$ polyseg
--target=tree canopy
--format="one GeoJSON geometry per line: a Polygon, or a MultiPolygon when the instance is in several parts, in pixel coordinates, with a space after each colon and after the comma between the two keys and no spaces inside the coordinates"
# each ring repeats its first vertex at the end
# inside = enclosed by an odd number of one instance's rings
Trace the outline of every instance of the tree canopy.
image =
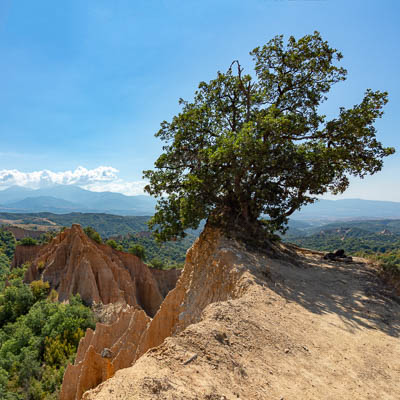
{"type": "Polygon", "coordinates": [[[163,240],[184,236],[185,229],[196,228],[201,220],[207,219],[211,223],[228,230],[244,231],[249,234],[260,227],[266,227],[269,232],[284,230],[288,217],[303,205],[314,202],[317,196],[329,192],[336,194],[343,193],[349,185],[349,176],[363,177],[381,170],[384,157],[394,153],[393,148],[383,146],[376,138],[375,120],[383,115],[382,109],[387,102],[387,93],[367,89],[361,102],[348,109],[341,107],[336,118],[329,120],[320,112],[320,108],[332,86],[346,79],[347,71],[338,65],[343,55],[323,40],[318,31],[297,40],[291,36],[285,44],[284,36],[277,36],[263,46],[255,48],[251,53],[254,63],[254,75],[246,74],[238,61],[234,61],[225,73],[218,72],[216,78],[207,83],[201,81],[192,102],[180,99],[181,111],[171,122],[163,121],[156,136],[165,142],[164,151],[155,163],[155,170],[144,171],[144,177],[150,181],[144,190],[158,198],[156,212],[150,223],[158,239],[163,240]]]}

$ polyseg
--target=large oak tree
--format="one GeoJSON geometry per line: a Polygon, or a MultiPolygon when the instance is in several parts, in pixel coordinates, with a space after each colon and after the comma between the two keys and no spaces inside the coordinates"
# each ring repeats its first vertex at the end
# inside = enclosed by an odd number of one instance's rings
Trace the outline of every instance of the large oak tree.
{"type": "Polygon", "coordinates": [[[225,73],[218,72],[216,79],[200,83],[192,102],[179,100],[183,110],[169,122],[163,121],[157,136],[165,142],[164,151],[155,163],[155,170],[144,171],[144,177],[150,181],[146,192],[159,198],[156,213],[150,223],[160,241],[182,236],[186,228],[196,228],[204,218],[224,229],[251,235],[262,226],[271,232],[284,229],[288,217],[303,205],[314,202],[317,196],[329,192],[336,194],[344,192],[349,184],[348,176],[363,177],[381,170],[383,158],[395,152],[393,148],[384,147],[376,138],[375,120],[383,115],[382,108],[387,102],[387,93],[368,89],[361,103],[349,109],[340,108],[336,118],[329,120],[318,109],[333,85],[345,80],[347,71],[338,65],[343,55],[334,49],[316,32],[296,40],[291,36],[285,44],[283,36],[277,36],[265,45],[251,51],[255,65],[253,75],[245,74],[239,62],[235,60],[225,73]]]}

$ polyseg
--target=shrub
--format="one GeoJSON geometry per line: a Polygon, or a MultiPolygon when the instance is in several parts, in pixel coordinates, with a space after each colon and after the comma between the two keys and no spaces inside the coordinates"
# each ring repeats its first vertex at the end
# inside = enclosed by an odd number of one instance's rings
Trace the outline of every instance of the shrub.
{"type": "Polygon", "coordinates": [[[43,282],[42,280],[39,280],[35,281],[31,281],[30,285],[35,301],[38,301],[46,298],[49,293],[50,289],[50,286],[48,282],[43,282]]]}
{"type": "Polygon", "coordinates": [[[30,237],[24,237],[19,243],[20,245],[27,246],[33,246],[38,244],[37,240],[34,239],[30,237]]]}
{"type": "Polygon", "coordinates": [[[116,241],[112,239],[108,239],[110,240],[107,240],[106,244],[114,249],[117,249],[118,245],[116,241]]]}
{"type": "Polygon", "coordinates": [[[48,300],[51,302],[57,302],[58,300],[58,294],[56,290],[54,289],[53,288],[50,292],[49,297],[48,295],[48,300]]]}
{"type": "Polygon", "coordinates": [[[85,232],[87,236],[96,242],[100,244],[102,241],[100,234],[91,227],[89,226],[85,228],[84,227],[84,232],[85,232]]]}
{"type": "Polygon", "coordinates": [[[152,259],[150,263],[150,267],[157,269],[161,269],[159,270],[165,269],[166,265],[165,264],[162,260],[158,259],[154,258],[156,259],[152,259]]]}
{"type": "Polygon", "coordinates": [[[45,266],[45,262],[44,261],[40,261],[39,263],[38,261],[37,267],[38,271],[42,271],[43,270],[45,266]]]}
{"type": "Polygon", "coordinates": [[[133,254],[138,257],[142,260],[145,260],[145,249],[142,245],[138,244],[135,244],[131,246],[128,251],[129,253],[133,254]]]}

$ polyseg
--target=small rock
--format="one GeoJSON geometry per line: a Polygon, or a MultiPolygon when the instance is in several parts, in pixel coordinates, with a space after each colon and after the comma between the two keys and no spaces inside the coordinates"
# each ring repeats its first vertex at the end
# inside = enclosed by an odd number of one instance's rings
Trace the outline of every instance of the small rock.
{"type": "Polygon", "coordinates": [[[104,348],[101,353],[101,357],[106,358],[112,358],[112,353],[110,349],[108,348],[104,348]]]}
{"type": "Polygon", "coordinates": [[[287,352],[288,354],[290,350],[287,348],[283,351],[287,354],[287,352]]]}
{"type": "Polygon", "coordinates": [[[183,365],[187,365],[188,364],[196,359],[198,355],[195,352],[195,354],[190,357],[190,358],[183,362],[183,365]]]}
{"type": "Polygon", "coordinates": [[[329,260],[333,261],[335,260],[335,256],[334,253],[330,253],[332,252],[325,254],[323,258],[325,260],[329,260]]]}
{"type": "Polygon", "coordinates": [[[215,339],[220,343],[225,345],[229,345],[230,343],[228,338],[225,332],[215,332],[214,335],[215,339]]]}
{"type": "Polygon", "coordinates": [[[339,249],[333,253],[331,252],[325,254],[323,258],[323,259],[333,261],[352,262],[352,257],[346,255],[344,250],[343,249],[339,249]]]}
{"type": "Polygon", "coordinates": [[[346,257],[344,249],[340,249],[336,251],[335,250],[334,256],[337,258],[344,258],[346,257]]]}

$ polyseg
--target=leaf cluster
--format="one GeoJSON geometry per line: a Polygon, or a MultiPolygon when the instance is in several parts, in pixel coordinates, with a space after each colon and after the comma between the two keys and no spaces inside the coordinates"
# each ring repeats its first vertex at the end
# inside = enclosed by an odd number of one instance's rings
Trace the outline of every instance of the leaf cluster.
{"type": "Polygon", "coordinates": [[[99,233],[93,228],[89,226],[83,229],[86,234],[89,238],[93,240],[97,243],[101,244],[102,243],[102,239],[99,233]]]}

